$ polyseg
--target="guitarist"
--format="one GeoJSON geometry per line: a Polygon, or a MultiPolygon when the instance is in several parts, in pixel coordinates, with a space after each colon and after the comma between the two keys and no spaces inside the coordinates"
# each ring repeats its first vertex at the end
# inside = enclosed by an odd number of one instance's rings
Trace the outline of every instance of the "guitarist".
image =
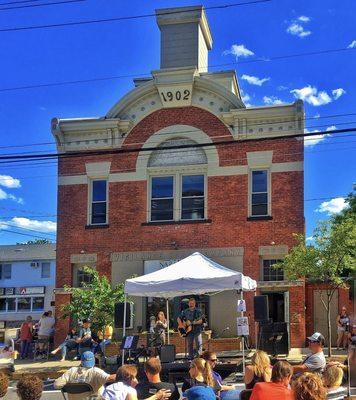
{"type": "Polygon", "coordinates": [[[194,342],[195,344],[195,351],[199,356],[202,351],[202,333],[203,325],[202,311],[196,307],[196,301],[194,298],[190,298],[188,303],[189,307],[182,311],[180,315],[177,319],[179,326],[185,326],[186,328],[190,325],[192,329],[186,336],[188,351],[188,355],[189,359],[193,359],[195,354],[194,353],[194,342]]]}

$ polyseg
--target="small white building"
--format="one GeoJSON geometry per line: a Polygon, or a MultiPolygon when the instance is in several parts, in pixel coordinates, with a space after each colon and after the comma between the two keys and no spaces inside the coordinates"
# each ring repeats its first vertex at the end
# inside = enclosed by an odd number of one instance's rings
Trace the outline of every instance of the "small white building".
{"type": "Polygon", "coordinates": [[[0,324],[8,329],[19,327],[22,321],[30,314],[35,322],[40,318],[44,311],[52,310],[54,297],[53,290],[55,286],[56,264],[56,244],[25,244],[23,245],[4,245],[0,246],[0,324]]]}

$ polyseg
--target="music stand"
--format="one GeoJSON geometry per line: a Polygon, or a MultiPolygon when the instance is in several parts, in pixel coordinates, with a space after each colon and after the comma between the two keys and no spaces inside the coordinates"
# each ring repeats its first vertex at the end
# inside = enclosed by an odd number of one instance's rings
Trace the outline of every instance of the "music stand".
{"type": "Polygon", "coordinates": [[[139,339],[139,335],[128,335],[123,337],[120,348],[123,352],[125,354],[126,351],[128,351],[128,359],[132,358],[131,357],[131,351],[136,351],[137,349],[139,339]]]}

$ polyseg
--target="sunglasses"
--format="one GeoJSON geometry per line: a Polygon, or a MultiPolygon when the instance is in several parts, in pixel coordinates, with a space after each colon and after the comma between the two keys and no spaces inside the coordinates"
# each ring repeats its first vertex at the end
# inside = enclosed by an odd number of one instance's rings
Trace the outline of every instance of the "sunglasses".
{"type": "Polygon", "coordinates": [[[214,359],[213,359],[208,360],[212,362],[216,362],[219,360],[216,358],[214,359]]]}

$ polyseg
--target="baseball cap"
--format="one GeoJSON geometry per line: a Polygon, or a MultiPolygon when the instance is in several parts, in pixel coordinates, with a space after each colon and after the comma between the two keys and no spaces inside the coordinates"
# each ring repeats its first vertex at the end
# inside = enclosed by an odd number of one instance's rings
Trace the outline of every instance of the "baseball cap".
{"type": "Polygon", "coordinates": [[[312,335],[306,338],[312,342],[317,342],[324,346],[325,343],[325,339],[324,337],[321,333],[317,332],[316,332],[312,335]]]}
{"type": "Polygon", "coordinates": [[[212,388],[211,387],[199,386],[194,386],[183,393],[183,397],[188,399],[189,400],[216,400],[216,397],[214,392],[212,388]]]}
{"type": "Polygon", "coordinates": [[[81,356],[81,362],[83,367],[90,368],[95,366],[95,358],[93,352],[89,351],[85,351],[81,356]]]}

